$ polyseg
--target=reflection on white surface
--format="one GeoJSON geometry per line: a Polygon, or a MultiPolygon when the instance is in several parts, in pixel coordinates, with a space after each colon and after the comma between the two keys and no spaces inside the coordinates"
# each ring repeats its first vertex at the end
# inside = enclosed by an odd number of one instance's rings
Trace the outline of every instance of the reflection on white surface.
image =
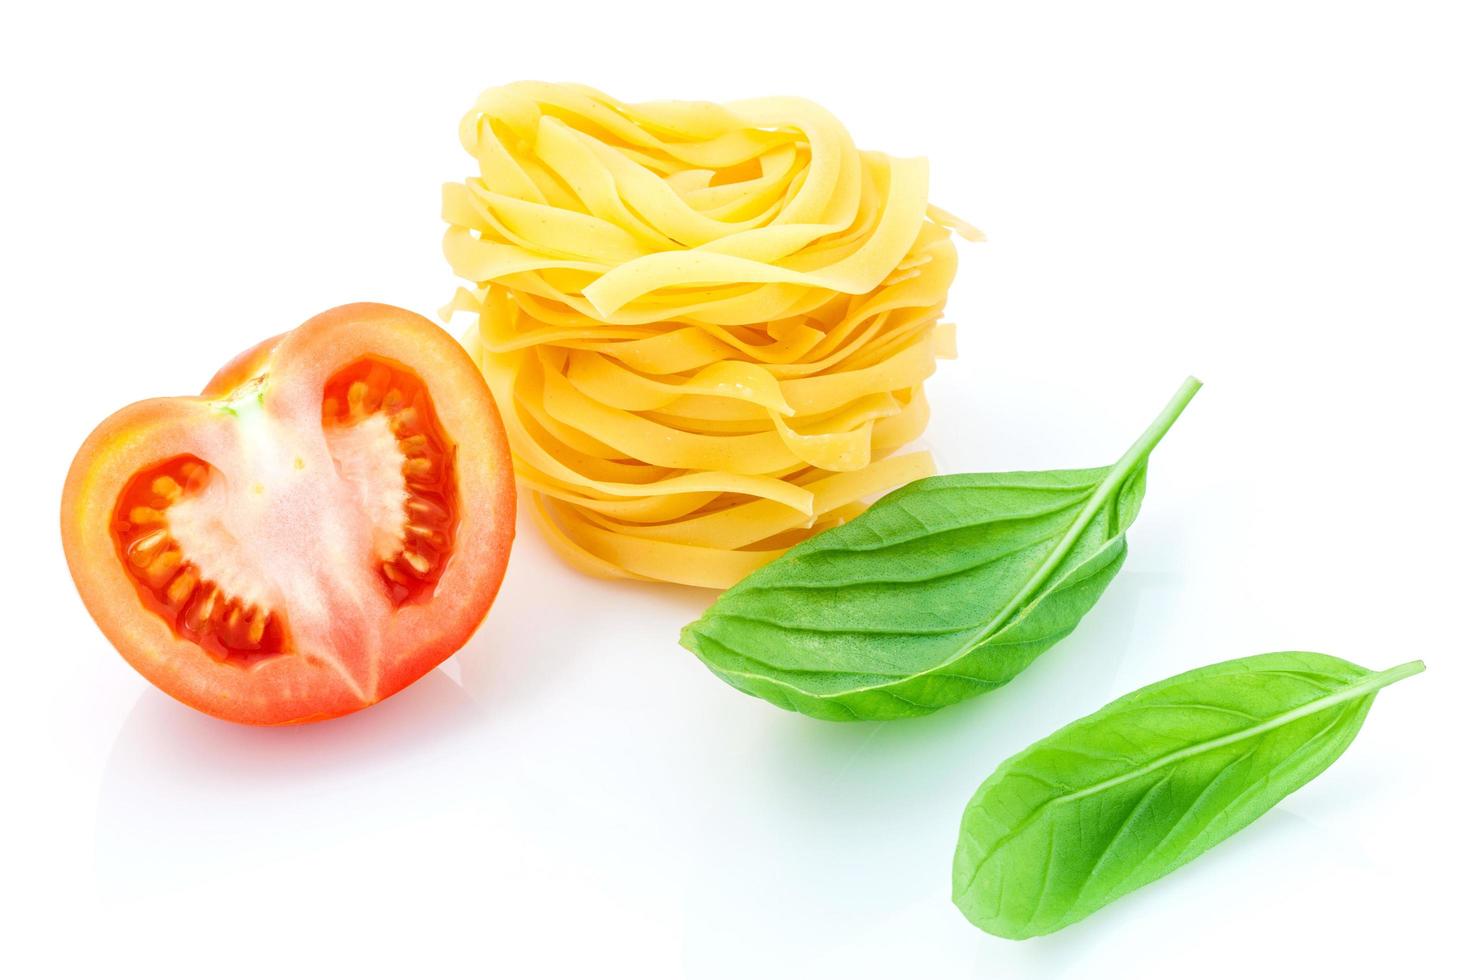
{"type": "MultiPolygon", "coordinates": [[[[443,668],[380,705],[332,723],[263,730],[217,722],[146,689],[120,729],[103,773],[96,823],[96,875],[102,899],[110,904],[214,893],[224,881],[250,895],[273,879],[294,880],[329,854],[420,837],[422,826],[448,824],[474,837],[417,844],[505,887],[488,905],[523,921],[557,921],[567,894],[601,894],[622,919],[613,944],[682,922],[685,964],[705,976],[749,976],[774,950],[812,967],[883,941],[906,949],[914,922],[950,945],[976,938],[948,901],[948,866],[961,808],[994,763],[1067,719],[1099,705],[1129,647],[1140,604],[1168,601],[1169,580],[1125,571],[1081,627],[1007,688],[927,717],[896,723],[828,724],[782,711],[726,688],[674,642],[679,625],[704,607],[707,593],[671,587],[651,589],[584,579],[560,568],[537,541],[520,543],[514,561],[541,566],[535,575],[512,575],[484,631],[453,661],[460,683],[443,668]],[[557,577],[569,609],[603,592],[601,617],[548,616],[523,583],[557,577]]],[[[1044,969],[1056,971],[1079,942],[1052,945],[1044,969]]]]}
{"type": "Polygon", "coordinates": [[[122,898],[138,892],[204,882],[215,876],[263,861],[282,861],[340,841],[373,826],[410,822],[455,803],[453,796],[481,792],[472,779],[442,782],[433,759],[455,730],[463,732],[476,716],[474,703],[443,671],[437,671],[371,710],[324,724],[262,729],[224,723],[185,708],[154,689],[144,691],[117,736],[103,776],[97,816],[96,854],[98,881],[105,894],[122,898]]]}

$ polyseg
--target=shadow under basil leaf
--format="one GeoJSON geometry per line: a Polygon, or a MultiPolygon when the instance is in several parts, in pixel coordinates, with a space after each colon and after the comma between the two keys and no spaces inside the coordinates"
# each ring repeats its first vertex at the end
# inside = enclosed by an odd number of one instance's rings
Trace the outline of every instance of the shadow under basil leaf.
{"type": "Polygon", "coordinates": [[[771,708],[771,723],[757,752],[760,800],[773,811],[763,816],[746,809],[743,820],[725,822],[698,852],[689,917],[751,939],[728,953],[755,971],[767,941],[783,945],[839,944],[868,933],[916,904],[953,925],[958,941],[976,943],[976,934],[949,902],[950,870],[961,813],[976,787],[1000,762],[1048,732],[1118,694],[1117,674],[1132,647],[1140,610],[1166,601],[1178,584],[1174,576],[1131,572],[1125,568],[1099,603],[1073,632],[1005,687],[918,718],[881,722],[830,723],[771,708]],[[756,905],[738,899],[753,887],[770,898],[756,905]]]}

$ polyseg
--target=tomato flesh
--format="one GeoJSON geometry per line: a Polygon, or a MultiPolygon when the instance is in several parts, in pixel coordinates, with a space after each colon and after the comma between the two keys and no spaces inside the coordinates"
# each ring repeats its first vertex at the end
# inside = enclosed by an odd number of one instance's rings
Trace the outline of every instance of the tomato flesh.
{"type": "Polygon", "coordinates": [[[374,526],[374,552],[384,584],[396,606],[429,594],[443,569],[445,555],[451,550],[458,513],[454,475],[454,453],[442,431],[424,384],[406,368],[378,358],[365,358],[336,373],[326,385],[322,406],[322,423],[328,446],[340,472],[362,488],[363,506],[374,526]]]}
{"type": "Polygon", "coordinates": [[[246,666],[260,658],[287,651],[284,615],[227,590],[186,551],[173,527],[181,512],[171,510],[178,504],[183,511],[209,486],[213,468],[194,456],[181,456],[135,475],[119,497],[113,529],[120,556],[138,588],[140,600],[149,609],[172,624],[176,632],[220,660],[246,666]]]}
{"type": "Polygon", "coordinates": [[[453,653],[479,624],[499,587],[513,533],[514,491],[508,450],[493,401],[474,365],[449,336],[422,318],[391,307],[362,304],[328,312],[243,354],[217,375],[200,398],[159,399],[130,406],[103,423],[78,453],[64,492],[62,530],[70,567],[88,609],[125,658],[164,691],[213,715],[258,724],[291,723],[338,716],[388,697],[453,653]]]}

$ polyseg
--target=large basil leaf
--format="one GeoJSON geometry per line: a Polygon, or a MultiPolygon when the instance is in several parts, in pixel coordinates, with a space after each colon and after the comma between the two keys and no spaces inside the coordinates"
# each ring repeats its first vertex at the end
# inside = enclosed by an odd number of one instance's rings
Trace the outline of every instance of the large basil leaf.
{"type": "Polygon", "coordinates": [[[1273,653],[1224,662],[1184,673],[1131,693],[1042,739],[1005,762],[979,787],[963,816],[953,868],[953,901],[972,923],[996,935],[1017,940],[1051,932],[1079,920],[1121,896],[1172,871],[1238,831],[1326,769],[1354,739],[1379,689],[1424,669],[1418,660],[1378,674],[1331,656],[1313,653],[1273,653]]]}
{"type": "Polygon", "coordinates": [[[1141,508],[1147,457],[1200,386],[1191,377],[1137,442],[1111,468],[941,476],[916,481],[882,498],[860,517],[803,542],[725,592],[700,619],[685,628],[680,640],[715,673],[738,689],[789,709],[830,720],[883,719],[920,715],[1003,685],[1076,626],[1120,568],[1126,553],[1125,532],[1141,508]]]}

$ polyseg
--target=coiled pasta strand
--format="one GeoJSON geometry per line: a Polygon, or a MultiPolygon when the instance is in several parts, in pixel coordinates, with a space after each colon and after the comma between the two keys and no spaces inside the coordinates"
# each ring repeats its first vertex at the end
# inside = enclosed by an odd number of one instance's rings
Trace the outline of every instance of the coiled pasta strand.
{"type": "Polygon", "coordinates": [[[458,291],[445,312],[472,311],[479,323],[464,340],[501,403],[519,477],[548,540],[573,565],[589,573],[725,588],[805,536],[852,517],[869,497],[933,471],[928,454],[898,452],[923,431],[929,413],[921,388],[940,358],[954,356],[954,328],[940,319],[958,261],[950,231],[975,239],[979,233],[927,203],[927,164],[860,150],[832,114],[805,100],[775,97],[720,105],[692,102],[624,104],[588,87],[524,82],[486,91],[461,124],[461,141],[478,162],[479,174],[444,188],[445,252],[454,271],[474,285],[458,291]]]}

